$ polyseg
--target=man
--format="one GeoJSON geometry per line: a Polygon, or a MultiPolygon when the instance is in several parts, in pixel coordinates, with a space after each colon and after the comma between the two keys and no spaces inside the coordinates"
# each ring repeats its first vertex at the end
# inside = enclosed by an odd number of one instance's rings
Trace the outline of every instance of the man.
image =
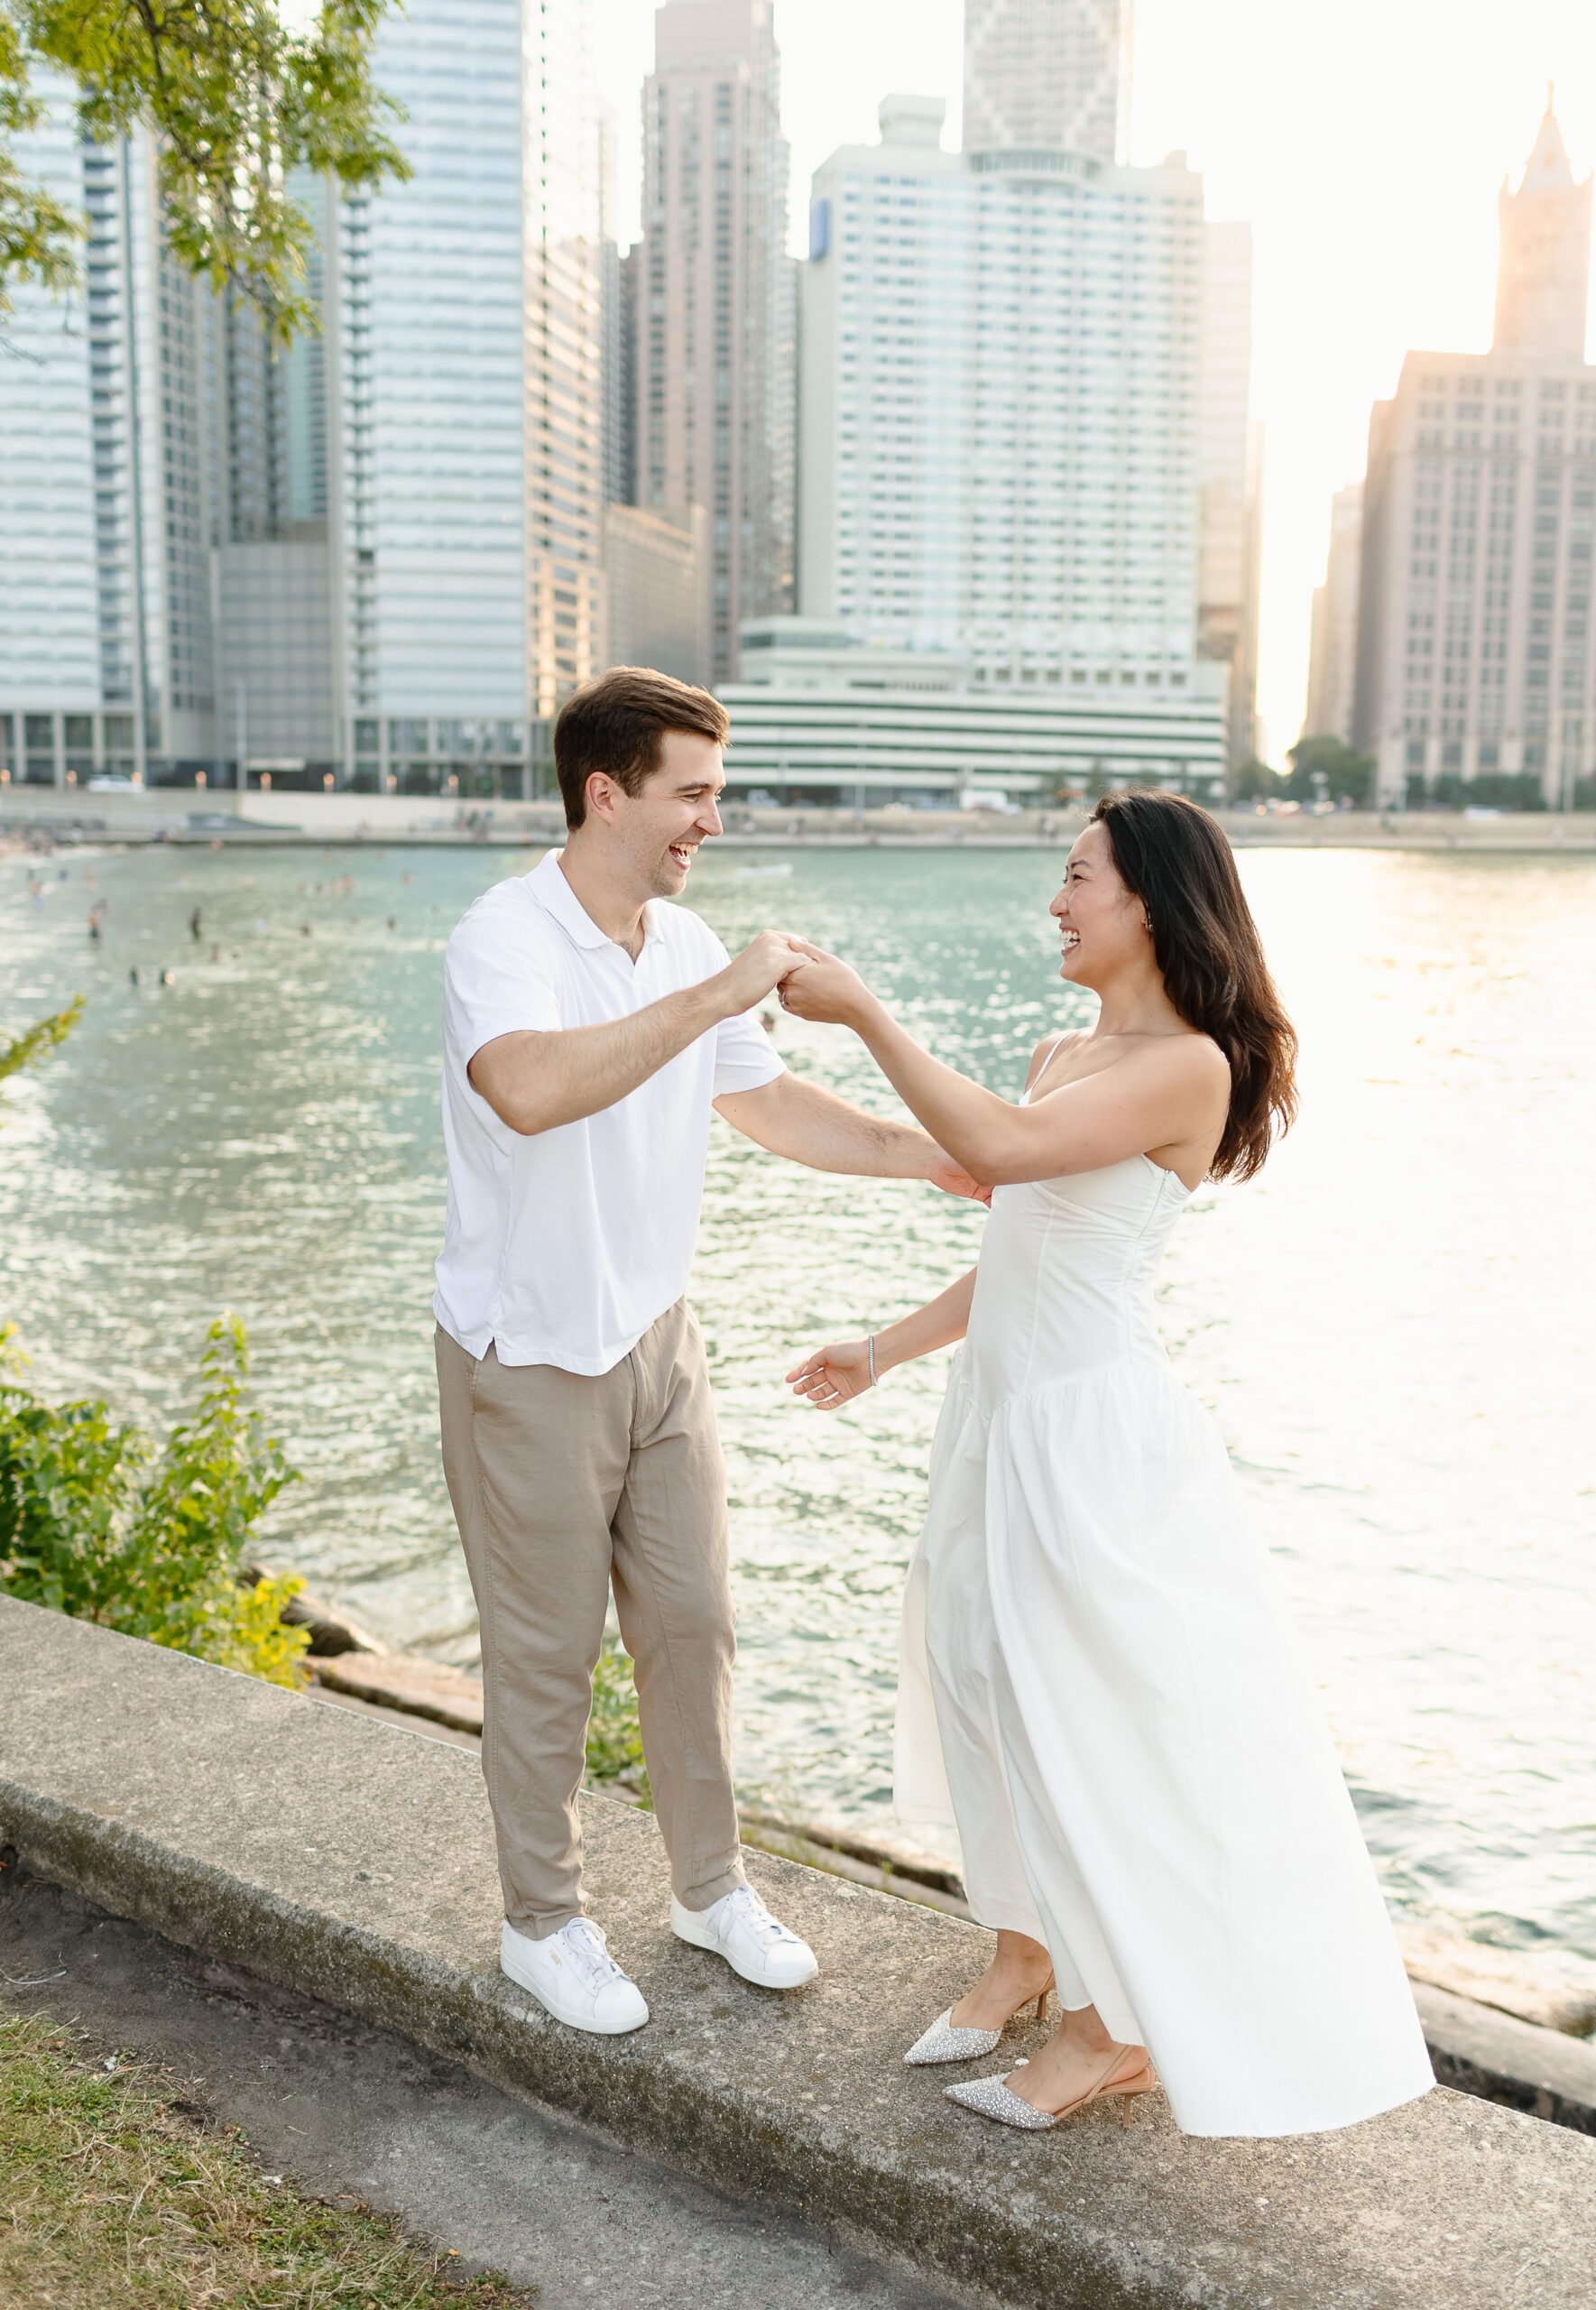
{"type": "Polygon", "coordinates": [[[612,1585],[635,1674],[643,1746],[672,1876],[672,1930],[764,1987],[795,1988],[816,1970],[810,1949],[772,1917],[743,1875],[731,1765],[733,1633],[724,1474],[701,1336],[684,1299],[702,1194],[711,1108],[765,1149],[819,1169],[924,1178],[962,1194],[975,1187],[918,1128],[876,1120],[786,1071],[752,1012],[803,960],[781,934],[763,932],[733,961],[699,918],[676,905],[701,843],[718,835],[726,716],[713,696],[645,670],[617,668],[573,696],[556,723],[555,756],[568,830],[565,850],[479,898],[450,938],[444,972],[444,1115],[450,1198],[435,1306],[445,1470],[480,1612],[484,1688],[484,1760],[504,1893],[502,1968],[563,2022],[606,2034],[641,2027],[649,2009],[583,1910],[577,1806],[592,1686],[612,1585]]]}

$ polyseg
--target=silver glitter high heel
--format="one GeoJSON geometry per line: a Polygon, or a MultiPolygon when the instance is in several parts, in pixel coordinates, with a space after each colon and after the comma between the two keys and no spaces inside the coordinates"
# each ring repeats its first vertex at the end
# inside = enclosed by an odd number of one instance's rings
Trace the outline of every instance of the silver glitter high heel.
{"type": "Polygon", "coordinates": [[[1122,2076],[1116,2074],[1132,2048],[1117,2047],[1093,2084],[1056,2112],[1041,2111],[1010,2091],[1005,2075],[983,2078],[945,2089],[946,2098],[994,2121],[1019,2130],[1048,2130],[1099,2097],[1120,2096],[1121,2122],[1129,2125],[1132,2112],[1132,2097],[1153,2089],[1156,2082],[1150,2063],[1143,2051],[1139,2064],[1122,2076]]]}
{"type": "MultiPolygon", "coordinates": [[[[902,2057],[906,2065],[919,2065],[967,2061],[984,2056],[996,2047],[1003,2032],[1000,2029],[958,2027],[951,2023],[951,2007],[931,2025],[902,2057]]],[[[1033,2001],[1037,2020],[1045,2019],[1047,2001],[1052,1988],[1051,1982],[1033,2001]]],[[[1032,2010],[1033,2000],[1028,1999],[1011,2019],[1032,2010]]]]}

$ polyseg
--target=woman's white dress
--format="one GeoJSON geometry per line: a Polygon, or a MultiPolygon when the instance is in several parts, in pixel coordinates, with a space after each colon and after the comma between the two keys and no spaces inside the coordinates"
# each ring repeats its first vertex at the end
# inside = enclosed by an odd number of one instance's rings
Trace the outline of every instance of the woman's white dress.
{"type": "Polygon", "coordinates": [[[973,1915],[1046,1944],[1066,2006],[1093,2005],[1116,2039],[1148,2045],[1180,2127],[1192,2134],[1269,2136],[1342,2127],[1422,2094],[1434,2077],[1389,1922],[1331,1742],[1216,1428],[1173,1375],[1152,1317],[1154,1270],[1188,1194],[1176,1176],[1141,1156],[1087,1173],[997,1189],[982,1247],[968,1333],[955,1363],[933,1448],[928,1517],[908,1577],[896,1751],[897,1807],[906,1818],[955,1825],[973,1915]]]}

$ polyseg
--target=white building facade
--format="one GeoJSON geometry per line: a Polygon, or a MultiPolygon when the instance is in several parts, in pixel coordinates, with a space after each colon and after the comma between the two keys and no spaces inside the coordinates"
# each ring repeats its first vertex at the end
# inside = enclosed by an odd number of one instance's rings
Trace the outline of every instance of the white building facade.
{"type": "Polygon", "coordinates": [[[1380,799],[1459,798],[1478,780],[1527,780],[1548,805],[1567,804],[1596,776],[1596,654],[1591,617],[1596,548],[1596,368],[1584,362],[1591,180],[1576,184],[1554,116],[1547,111],[1519,191],[1504,195],[1496,341],[1489,354],[1409,353],[1394,398],[1374,407],[1363,494],[1353,743],[1376,757],[1380,799]]]}
{"type": "Polygon", "coordinates": [[[1193,688],[1197,645],[1198,429],[1204,248],[1201,180],[1179,162],[1133,171],[1067,152],[955,154],[940,149],[941,101],[892,97],[881,105],[881,143],[837,152],[816,172],[801,324],[799,609],[872,646],[962,654],[974,686],[1146,696],[1193,688]]]}
{"type": "Polygon", "coordinates": [[[785,618],[751,624],[743,630],[740,679],[719,688],[732,723],[725,772],[732,789],[773,799],[864,807],[894,800],[950,807],[994,796],[1045,808],[1062,793],[1084,798],[1112,786],[1158,784],[1213,802],[1220,798],[1225,762],[1224,687],[1219,669],[1204,665],[1182,691],[1141,689],[1134,697],[1100,688],[974,687],[969,661],[955,651],[871,646],[824,619],[785,618]]]}

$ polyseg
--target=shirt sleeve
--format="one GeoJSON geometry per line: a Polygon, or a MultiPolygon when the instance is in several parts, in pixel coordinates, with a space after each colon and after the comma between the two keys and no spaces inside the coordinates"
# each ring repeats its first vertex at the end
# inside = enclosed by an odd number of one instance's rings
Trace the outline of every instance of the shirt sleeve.
{"type": "MultiPolygon", "coordinates": [[[[723,1021],[716,1029],[714,1097],[761,1087],[787,1071],[755,1010],[723,1021]]],[[[710,972],[724,967],[729,958],[720,940],[713,938],[714,956],[708,966],[710,972]]]]}
{"type": "Polygon", "coordinates": [[[450,938],[445,957],[445,995],[457,1037],[461,1061],[466,1067],[485,1044],[503,1034],[524,1030],[556,1030],[561,1026],[554,963],[540,941],[501,911],[484,910],[468,914],[450,938]]]}

